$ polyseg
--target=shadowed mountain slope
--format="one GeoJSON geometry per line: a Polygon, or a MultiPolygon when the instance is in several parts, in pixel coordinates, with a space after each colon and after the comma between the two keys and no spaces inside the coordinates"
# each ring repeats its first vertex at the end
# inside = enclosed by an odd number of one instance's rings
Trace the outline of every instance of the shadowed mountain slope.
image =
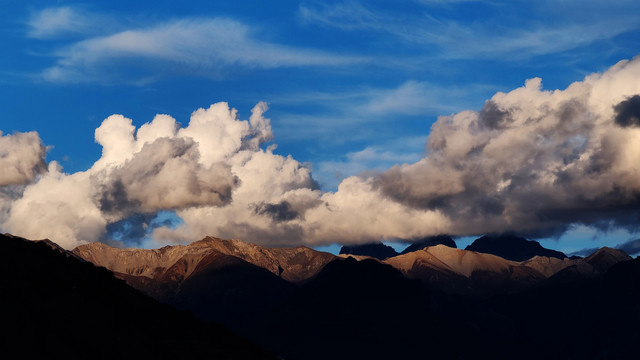
{"type": "Polygon", "coordinates": [[[640,319],[640,259],[618,262],[602,275],[559,283],[554,281],[549,281],[531,290],[507,296],[500,296],[492,299],[474,309],[467,317],[486,334],[488,338],[501,343],[501,351],[503,355],[516,354],[518,359],[640,359],[640,348],[636,345],[640,338],[640,330],[637,325],[640,319]]]}
{"type": "Polygon", "coordinates": [[[459,322],[431,310],[430,292],[418,281],[407,279],[397,270],[388,265],[372,259],[356,260],[351,258],[332,261],[313,279],[299,288],[297,292],[255,322],[254,333],[269,336],[263,340],[266,347],[270,344],[286,357],[294,359],[402,359],[425,358],[441,359],[450,358],[490,358],[493,353],[485,344],[482,336],[463,322],[459,322]],[[459,346],[460,339],[464,339],[464,346],[459,346]]]}
{"type": "Polygon", "coordinates": [[[259,313],[279,302],[296,288],[292,283],[306,280],[317,273],[327,263],[336,257],[332,254],[320,252],[305,247],[289,248],[267,248],[237,240],[225,240],[208,237],[186,246],[168,246],[153,250],[113,248],[101,243],[94,243],[74,248],[73,253],[97,265],[107,267],[129,284],[160,301],[192,312],[201,319],[221,322],[237,331],[244,323],[259,313]]]}
{"type": "Polygon", "coordinates": [[[115,278],[111,272],[80,259],[49,241],[32,241],[8,235],[0,235],[0,249],[5,256],[0,265],[0,270],[5,274],[0,298],[3,311],[3,327],[7,330],[2,337],[3,351],[8,354],[13,353],[23,358],[110,359],[118,358],[123,359],[155,358],[160,359],[187,358],[262,359],[272,358],[257,347],[216,325],[205,325],[189,315],[159,303],[115,278]]]}

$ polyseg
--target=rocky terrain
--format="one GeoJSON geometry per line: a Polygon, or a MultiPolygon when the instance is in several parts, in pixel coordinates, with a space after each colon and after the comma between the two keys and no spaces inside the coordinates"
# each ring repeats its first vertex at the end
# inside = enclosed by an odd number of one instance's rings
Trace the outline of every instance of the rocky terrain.
{"type": "Polygon", "coordinates": [[[179,276],[183,278],[189,277],[203,259],[213,253],[217,253],[236,257],[256,266],[267,270],[285,280],[295,282],[303,281],[313,276],[325,265],[335,257],[331,254],[317,251],[306,247],[286,248],[267,248],[237,240],[225,240],[212,237],[207,237],[199,241],[194,242],[186,246],[168,246],[158,249],[149,250],[137,249],[121,249],[110,247],[101,243],[94,243],[83,245],[73,249],[73,253],[97,265],[105,267],[115,272],[135,276],[156,277],[166,272],[179,262],[184,268],[179,276]]]}
{"type": "MultiPolygon", "coordinates": [[[[168,246],[158,249],[117,249],[101,243],[94,243],[74,248],[73,254],[93,263],[108,268],[131,285],[161,301],[189,309],[191,283],[203,278],[203,273],[207,273],[209,279],[216,278],[215,288],[208,287],[213,294],[230,292],[252,294],[251,299],[264,299],[279,298],[270,289],[280,291],[313,278],[324,266],[339,257],[305,247],[289,248],[269,248],[236,240],[228,240],[209,237],[188,245],[168,246]],[[243,273],[242,282],[234,278],[243,273]],[[264,275],[264,269],[275,276],[264,275]],[[229,268],[237,269],[230,273],[229,268]]],[[[384,254],[384,262],[399,270],[408,278],[417,279],[446,293],[471,295],[485,297],[503,293],[517,292],[538,284],[552,277],[557,281],[595,276],[603,273],[615,263],[631,258],[621,250],[604,248],[583,259],[574,259],[536,255],[523,261],[513,261],[487,253],[458,249],[441,243],[448,243],[447,237],[441,236],[423,240],[414,247],[421,249],[399,255],[391,248],[381,243],[342,248],[341,258],[353,257],[358,260],[376,258],[376,254],[384,254]],[[386,258],[390,248],[396,255],[386,258]]],[[[516,239],[516,243],[523,244],[524,250],[516,251],[550,253],[536,242],[516,239]]],[[[258,305],[234,298],[233,304],[258,305]]],[[[213,313],[208,319],[222,320],[213,313]]],[[[474,242],[482,244],[487,238],[483,237],[474,242]]]]}
{"type": "Polygon", "coordinates": [[[439,245],[443,245],[454,248],[458,248],[455,242],[449,235],[436,235],[417,240],[403,250],[400,254],[404,254],[424,249],[425,248],[439,245]]]}

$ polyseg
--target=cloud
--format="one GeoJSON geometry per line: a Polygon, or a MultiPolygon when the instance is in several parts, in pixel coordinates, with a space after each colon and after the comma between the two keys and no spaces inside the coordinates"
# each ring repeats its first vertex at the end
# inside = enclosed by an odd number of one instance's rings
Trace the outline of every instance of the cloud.
{"type": "Polygon", "coordinates": [[[421,1],[423,6],[416,6],[411,13],[373,3],[364,4],[358,1],[322,2],[308,1],[300,5],[299,15],[307,23],[348,31],[373,32],[389,36],[407,43],[422,46],[424,51],[455,59],[476,59],[481,58],[502,59],[506,56],[513,60],[560,52],[614,37],[629,31],[638,29],[638,16],[629,7],[637,8],[637,4],[626,2],[615,4],[608,3],[565,1],[562,6],[544,1],[524,5],[497,1],[477,1],[476,17],[471,16],[464,21],[452,20],[468,5],[466,1],[447,2],[445,7],[442,1],[421,1]],[[584,10],[585,5],[590,11],[584,10]],[[512,19],[518,19],[516,24],[512,19]]]}
{"type": "Polygon", "coordinates": [[[47,8],[31,14],[27,24],[29,28],[28,32],[28,36],[33,38],[44,39],[66,34],[83,32],[91,28],[90,15],[81,11],[76,8],[68,6],[58,7],[47,8]]]}
{"type": "Polygon", "coordinates": [[[18,133],[7,135],[3,135],[0,130],[0,170],[0,187],[10,185],[22,185],[32,182],[38,174],[46,171],[46,165],[44,158],[46,154],[46,150],[36,132],[18,133]]]}
{"type": "Polygon", "coordinates": [[[640,161],[640,130],[634,127],[621,128],[615,120],[628,100],[640,92],[640,59],[622,61],[603,74],[594,74],[562,91],[542,91],[540,79],[529,79],[523,87],[507,93],[496,93],[480,112],[466,111],[440,118],[432,127],[427,146],[428,156],[413,164],[393,167],[375,179],[375,187],[392,199],[415,209],[438,210],[456,225],[448,232],[460,235],[494,232],[515,231],[534,237],[559,235],[574,223],[606,227],[636,227],[640,208],[640,161]]]}
{"type": "Polygon", "coordinates": [[[640,239],[633,239],[616,246],[616,248],[620,249],[624,251],[628,254],[631,255],[635,255],[639,253],[640,253],[640,239]]]}
{"type": "Polygon", "coordinates": [[[640,95],[634,95],[621,102],[614,107],[616,114],[615,119],[615,123],[623,127],[634,126],[640,126],[640,95]]]}
{"type": "MultiPolygon", "coordinates": [[[[258,154],[269,156],[259,146],[271,137],[270,122],[262,116],[267,104],[261,103],[254,108],[249,122],[238,120],[236,109],[230,109],[226,103],[217,103],[208,108],[195,111],[188,126],[181,129],[174,119],[166,115],[157,115],[152,122],[145,124],[136,130],[131,120],[119,115],[109,116],[95,132],[96,141],[103,147],[102,156],[87,171],[64,175],[57,162],[50,162],[48,171],[23,188],[21,194],[8,197],[2,228],[29,238],[50,238],[68,248],[87,242],[102,240],[110,233],[124,233],[127,227],[139,231],[140,219],[151,219],[157,211],[190,208],[225,206],[231,201],[233,191],[240,186],[239,179],[232,171],[232,159],[258,154]]],[[[126,240],[130,237],[126,234],[119,236],[126,240]]]]}
{"type": "Polygon", "coordinates": [[[336,190],[341,180],[347,177],[358,175],[364,176],[382,172],[395,164],[404,163],[412,163],[420,159],[424,152],[426,136],[417,136],[415,137],[398,139],[391,142],[387,142],[378,146],[369,146],[362,150],[348,153],[341,158],[319,162],[314,168],[313,175],[325,190],[336,190]]]}
{"type": "Polygon", "coordinates": [[[58,59],[56,64],[44,70],[41,75],[46,81],[66,83],[97,82],[101,83],[120,82],[124,81],[129,83],[151,81],[164,74],[178,72],[201,76],[218,77],[223,76],[223,69],[230,67],[267,68],[310,66],[335,66],[364,62],[364,58],[327,53],[310,49],[302,49],[258,40],[255,36],[258,31],[240,22],[226,18],[183,18],[145,27],[127,28],[106,35],[91,37],[73,44],[56,52],[54,56],[58,59]]]}
{"type": "MultiPolygon", "coordinates": [[[[365,171],[342,180],[336,191],[322,192],[308,167],[291,157],[274,154],[275,144],[265,147],[273,137],[269,118],[265,118],[266,103],[256,105],[249,120],[239,120],[236,110],[221,102],[193,112],[188,125],[183,128],[169,115],[159,115],[136,130],[131,120],[119,115],[109,116],[95,132],[95,139],[103,147],[102,156],[86,171],[65,175],[54,161],[43,174],[23,178],[30,184],[0,186],[0,217],[3,229],[30,238],[49,237],[67,248],[90,241],[110,241],[109,236],[127,239],[143,235],[156,245],[195,241],[207,235],[239,239],[271,246],[363,243],[383,239],[394,240],[413,239],[445,233],[460,236],[511,231],[534,237],[556,236],[576,227],[594,227],[604,231],[622,228],[637,234],[640,211],[640,127],[635,126],[636,100],[640,93],[640,57],[619,63],[602,73],[592,74],[562,90],[543,90],[540,78],[526,80],[524,86],[506,93],[498,92],[477,111],[468,110],[440,117],[431,129],[423,156],[417,160],[401,158],[401,146],[363,149],[342,159],[351,164],[366,164],[373,158],[406,162],[378,172],[365,171]],[[181,223],[149,225],[156,212],[173,211],[181,223]]],[[[27,144],[40,144],[33,134],[27,144]]]]}
{"type": "Polygon", "coordinates": [[[440,114],[454,111],[456,109],[460,109],[453,103],[460,100],[454,100],[469,94],[471,91],[470,87],[463,89],[455,89],[451,87],[446,88],[438,85],[415,81],[407,81],[396,88],[390,89],[379,89],[368,94],[369,98],[366,103],[358,108],[359,111],[382,115],[399,114],[415,115],[420,114],[440,114]]]}

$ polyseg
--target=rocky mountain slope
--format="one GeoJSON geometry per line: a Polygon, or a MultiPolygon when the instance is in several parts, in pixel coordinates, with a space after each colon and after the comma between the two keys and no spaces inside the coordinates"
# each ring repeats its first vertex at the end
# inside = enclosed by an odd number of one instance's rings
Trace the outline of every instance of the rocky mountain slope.
{"type": "Polygon", "coordinates": [[[159,303],[115,278],[111,272],[81,259],[50,241],[31,241],[5,234],[0,236],[0,252],[4,255],[0,267],[3,277],[0,305],[2,312],[3,334],[0,340],[4,354],[22,358],[107,359],[137,359],[144,358],[165,359],[188,358],[261,359],[274,358],[245,340],[216,325],[205,325],[191,316],[159,303]]]}
{"type": "Polygon", "coordinates": [[[429,247],[440,245],[443,245],[454,248],[457,248],[457,245],[451,237],[447,235],[435,235],[437,236],[432,236],[421,239],[414,242],[410,245],[404,250],[400,254],[402,255],[429,247]]]}
{"type": "Polygon", "coordinates": [[[515,291],[540,282],[547,278],[543,274],[533,268],[517,262],[506,260],[494,255],[452,248],[444,245],[439,245],[403,255],[397,256],[384,261],[398,269],[409,278],[419,279],[428,284],[450,293],[454,293],[485,296],[500,292],[515,291]]]}
{"type": "MultiPolygon", "coordinates": [[[[336,258],[333,254],[319,252],[305,247],[289,248],[268,248],[235,240],[226,240],[209,237],[186,246],[168,246],[153,250],[113,248],[101,243],[96,243],[80,246],[73,250],[74,254],[97,265],[106,267],[133,286],[161,301],[185,308],[193,308],[194,304],[189,305],[194,280],[199,283],[205,278],[209,279],[208,292],[212,298],[229,299],[223,293],[251,294],[249,302],[238,299],[229,304],[220,303],[242,312],[241,305],[262,307],[279,300],[278,294],[288,292],[292,284],[303,282],[313,278],[325,265],[336,258]]],[[[553,276],[555,281],[580,277],[592,277],[602,273],[612,265],[630,258],[623,251],[605,248],[584,259],[572,259],[555,257],[535,256],[524,261],[514,261],[490,254],[459,249],[443,245],[435,245],[419,250],[387,258],[384,262],[399,270],[408,278],[419,279],[431,286],[448,293],[487,296],[503,293],[517,292],[540,283],[553,276]]],[[[225,321],[224,317],[210,309],[204,318],[225,321]]],[[[342,258],[353,257],[360,261],[371,256],[341,254],[342,258]]],[[[516,243],[524,244],[524,251],[529,251],[531,242],[524,240],[516,243]]],[[[227,316],[236,316],[233,311],[226,311],[227,316]]]]}
{"type": "Polygon", "coordinates": [[[320,252],[305,247],[289,248],[268,248],[235,240],[228,240],[209,237],[185,246],[168,246],[158,249],[117,249],[97,242],[74,248],[73,253],[99,266],[104,266],[133,287],[163,302],[181,309],[189,310],[202,319],[220,322],[237,330],[246,319],[281,301],[294,289],[293,284],[307,280],[319,272],[327,263],[336,257],[332,254],[320,252]]]}
{"type": "Polygon", "coordinates": [[[261,268],[265,269],[287,281],[297,282],[306,280],[316,274],[325,264],[334,259],[332,254],[316,251],[307,247],[285,248],[268,248],[248,243],[238,240],[225,240],[212,237],[207,237],[202,240],[194,242],[186,246],[168,246],[158,249],[149,250],[137,249],[121,249],[110,247],[101,243],[94,243],[83,245],[73,249],[73,253],[97,265],[105,267],[117,273],[154,278],[165,272],[179,262],[185,267],[179,276],[186,278],[190,276],[201,260],[215,252],[222,254],[236,257],[261,268]]]}

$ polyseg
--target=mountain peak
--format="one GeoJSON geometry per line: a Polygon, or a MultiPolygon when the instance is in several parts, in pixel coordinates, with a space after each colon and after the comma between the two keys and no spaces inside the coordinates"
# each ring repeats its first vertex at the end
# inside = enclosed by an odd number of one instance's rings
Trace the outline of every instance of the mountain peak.
{"type": "Polygon", "coordinates": [[[381,260],[399,255],[393,248],[380,242],[375,242],[373,243],[364,244],[358,245],[343,246],[338,254],[347,254],[354,255],[369,256],[381,260]]]}
{"type": "Polygon", "coordinates": [[[584,261],[591,265],[601,274],[606,272],[610,268],[614,265],[620,262],[632,259],[626,252],[620,249],[616,249],[608,247],[603,247],[598,250],[584,259],[584,261]]]}
{"type": "Polygon", "coordinates": [[[424,249],[424,248],[429,247],[440,245],[444,245],[453,248],[457,248],[456,244],[450,236],[446,235],[437,235],[420,239],[411,244],[411,245],[401,252],[401,254],[404,254],[424,249]]]}
{"type": "Polygon", "coordinates": [[[542,247],[538,242],[514,235],[507,234],[501,235],[486,235],[477,239],[470,245],[464,249],[468,250],[496,255],[512,261],[524,261],[530,259],[536,255],[561,259],[567,258],[564,253],[542,247]]]}
{"type": "Polygon", "coordinates": [[[228,240],[208,236],[203,239],[187,245],[166,246],[159,249],[117,249],[101,243],[95,243],[79,246],[73,250],[73,253],[93,263],[107,268],[115,272],[131,275],[153,278],[160,272],[171,268],[180,261],[185,264],[183,276],[189,276],[201,260],[213,253],[218,253],[235,257],[252,264],[265,269],[286,280],[296,282],[305,280],[314,275],[327,263],[336,257],[331,254],[317,251],[306,247],[286,248],[270,248],[244,242],[240,240],[228,240]]]}

